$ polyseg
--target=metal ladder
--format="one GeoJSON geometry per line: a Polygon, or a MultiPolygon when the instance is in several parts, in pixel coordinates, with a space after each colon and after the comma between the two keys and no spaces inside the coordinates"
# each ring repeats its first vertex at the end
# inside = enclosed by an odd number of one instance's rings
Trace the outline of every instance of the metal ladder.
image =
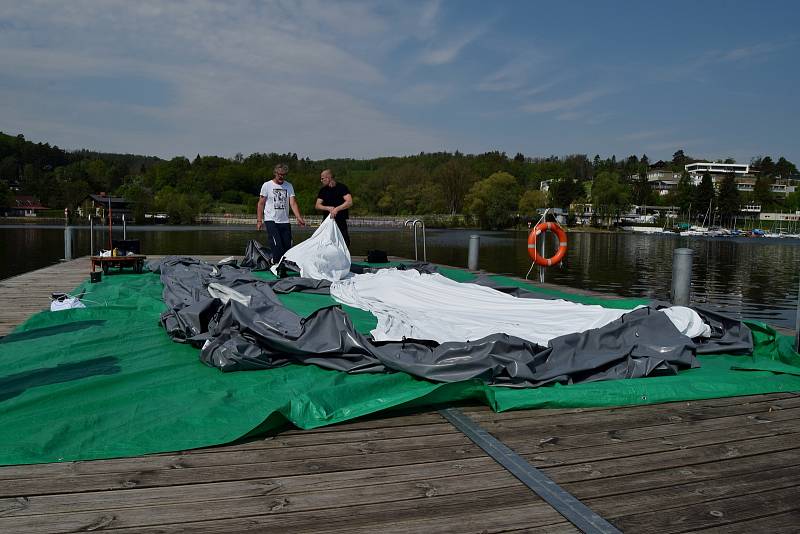
{"type": "Polygon", "coordinates": [[[415,261],[419,261],[418,252],[418,247],[417,230],[418,226],[422,228],[423,254],[423,261],[427,261],[426,242],[426,234],[424,221],[417,219],[412,220],[410,219],[405,221],[404,228],[409,226],[413,226],[414,232],[414,243],[415,261]]]}

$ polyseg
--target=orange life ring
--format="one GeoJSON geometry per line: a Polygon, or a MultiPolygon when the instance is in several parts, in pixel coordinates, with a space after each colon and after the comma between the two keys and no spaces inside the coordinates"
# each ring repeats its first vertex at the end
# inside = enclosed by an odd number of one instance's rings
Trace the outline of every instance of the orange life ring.
{"type": "Polygon", "coordinates": [[[558,265],[565,257],[567,250],[567,237],[566,233],[561,226],[553,222],[543,222],[535,226],[529,234],[528,239],[528,253],[532,260],[538,265],[546,267],[553,265],[558,265]],[[536,248],[537,236],[546,231],[550,231],[554,232],[559,240],[559,247],[554,256],[547,258],[539,255],[536,248]]]}

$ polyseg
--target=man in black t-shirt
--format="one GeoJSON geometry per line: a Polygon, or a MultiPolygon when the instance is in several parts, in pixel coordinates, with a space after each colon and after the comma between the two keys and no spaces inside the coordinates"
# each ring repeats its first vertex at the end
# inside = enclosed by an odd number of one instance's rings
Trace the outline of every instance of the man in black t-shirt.
{"type": "Polygon", "coordinates": [[[350,246],[350,241],[347,224],[348,214],[348,210],[353,204],[352,197],[349,190],[345,184],[341,183],[337,183],[331,170],[327,169],[321,172],[322,187],[319,192],[315,207],[318,210],[328,212],[334,219],[348,247],[350,246]]]}

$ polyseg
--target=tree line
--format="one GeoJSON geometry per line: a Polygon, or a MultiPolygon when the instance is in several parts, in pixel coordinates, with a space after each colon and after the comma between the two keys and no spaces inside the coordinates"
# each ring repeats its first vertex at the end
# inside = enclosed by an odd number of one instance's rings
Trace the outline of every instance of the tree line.
{"type": "MultiPolygon", "coordinates": [[[[346,183],[354,196],[353,215],[419,215],[436,214],[471,215],[485,228],[509,227],[515,219],[534,217],[538,208],[549,206],[567,209],[572,203],[591,202],[599,214],[609,217],[626,210],[631,205],[706,205],[712,195],[722,208],[750,200],[724,182],[718,192],[704,181],[698,186],[692,185],[685,173],[677,189],[663,197],[652,190],[645,174],[653,167],[683,172],[685,164],[697,161],[678,150],[670,161],[651,162],[646,155],[623,158],[582,155],[527,157],[520,153],[512,156],[496,151],[476,155],[444,152],[358,160],[349,158],[311,160],[292,153],[256,153],[225,158],[214,156],[177,157],[167,160],[143,155],[99,153],[86,150],[66,151],[50,144],[29,142],[21,135],[13,136],[0,133],[0,205],[8,205],[12,189],[38,197],[46,207],[74,209],[89,193],[105,192],[134,201],[134,218],[142,223],[145,213],[164,212],[172,224],[190,224],[199,213],[255,213],[258,192],[263,182],[270,179],[275,164],[284,162],[290,167],[289,180],[293,185],[302,211],[311,214],[320,185],[318,176],[323,169],[331,168],[339,181],[346,183]],[[542,181],[548,181],[549,191],[541,191],[542,181]]],[[[796,174],[797,168],[783,157],[774,162],[768,155],[752,160],[761,172],[753,196],[766,208],[789,208],[798,203],[797,195],[784,199],[773,196],[769,188],[776,177],[796,174]]]]}

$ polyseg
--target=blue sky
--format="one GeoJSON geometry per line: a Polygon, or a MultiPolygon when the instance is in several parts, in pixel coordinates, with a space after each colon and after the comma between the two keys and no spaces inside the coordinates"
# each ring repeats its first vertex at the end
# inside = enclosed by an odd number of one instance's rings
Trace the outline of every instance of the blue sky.
{"type": "Polygon", "coordinates": [[[741,163],[761,154],[786,157],[800,164],[798,83],[800,79],[800,2],[689,2],[389,1],[377,2],[287,1],[269,2],[81,0],[54,2],[0,0],[0,130],[71,149],[84,148],[165,156],[290,151],[313,158],[398,155],[445,150],[472,153],[494,150],[538,156],[578,153],[625,156],[645,153],[652,159],[669,158],[678,147],[699,158],[734,158],[741,163]]]}

